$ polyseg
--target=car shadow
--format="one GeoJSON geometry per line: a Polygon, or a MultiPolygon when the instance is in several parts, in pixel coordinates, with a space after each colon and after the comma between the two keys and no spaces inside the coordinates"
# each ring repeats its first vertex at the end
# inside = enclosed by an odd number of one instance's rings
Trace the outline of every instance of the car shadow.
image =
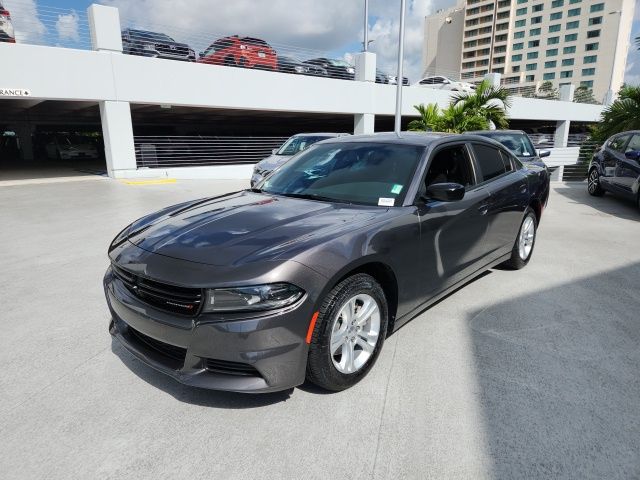
{"type": "Polygon", "coordinates": [[[636,220],[640,220],[640,212],[634,202],[607,192],[603,197],[595,197],[588,194],[586,182],[577,182],[575,183],[565,184],[554,188],[555,193],[559,193],[569,199],[574,203],[587,205],[601,213],[614,216],[625,219],[636,220]]]}
{"type": "Polygon", "coordinates": [[[256,394],[217,391],[184,385],[170,377],[155,370],[142,362],[120,345],[117,340],[111,338],[111,351],[118,356],[125,366],[138,377],[154,387],[167,393],[180,402],[206,407],[226,409],[236,409],[257,408],[283,402],[289,399],[294,390],[293,388],[279,392],[256,394]]]}
{"type": "Polygon", "coordinates": [[[636,294],[637,281],[640,276],[640,262],[629,266],[582,278],[553,288],[529,292],[525,295],[493,304],[487,308],[470,313],[467,325],[473,351],[476,397],[484,422],[483,436],[492,461],[492,478],[640,478],[640,378],[638,374],[640,367],[640,296],[636,294]]]}

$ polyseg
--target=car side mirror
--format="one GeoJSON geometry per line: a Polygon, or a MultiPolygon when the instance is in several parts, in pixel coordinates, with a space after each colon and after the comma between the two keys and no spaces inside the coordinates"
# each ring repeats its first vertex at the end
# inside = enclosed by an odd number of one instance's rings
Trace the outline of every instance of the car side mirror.
{"type": "Polygon", "coordinates": [[[624,153],[626,158],[631,160],[640,161],[640,150],[632,150],[624,153]]]}
{"type": "Polygon", "coordinates": [[[551,153],[549,150],[542,150],[540,151],[539,152],[539,157],[542,158],[549,157],[551,153]]]}
{"type": "Polygon", "coordinates": [[[462,200],[465,193],[465,188],[463,185],[456,183],[437,183],[428,186],[426,191],[425,198],[430,199],[446,202],[450,202],[462,200]]]}
{"type": "Polygon", "coordinates": [[[273,149],[272,152],[273,155],[277,154],[278,150],[279,149],[273,149]]]}

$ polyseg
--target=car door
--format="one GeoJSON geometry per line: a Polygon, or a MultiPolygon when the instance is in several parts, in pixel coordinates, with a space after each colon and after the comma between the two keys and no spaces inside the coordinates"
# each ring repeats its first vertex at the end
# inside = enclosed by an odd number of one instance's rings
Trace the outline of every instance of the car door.
{"type": "MultiPolygon", "coordinates": [[[[622,194],[630,198],[634,199],[638,193],[638,184],[640,180],[640,164],[638,160],[630,159],[623,155],[618,162],[620,166],[616,171],[616,175],[614,179],[615,184],[622,194]]],[[[624,148],[624,153],[636,151],[640,151],[640,134],[637,133],[632,135],[629,141],[624,148]]]]}
{"type": "Polygon", "coordinates": [[[510,252],[515,241],[525,208],[528,203],[528,182],[517,161],[513,159],[511,153],[492,145],[472,141],[472,150],[477,169],[481,176],[481,185],[485,185],[489,193],[488,208],[487,214],[488,226],[484,242],[485,252],[489,261],[494,260],[510,252]]]}
{"type": "Polygon", "coordinates": [[[616,179],[622,172],[623,161],[625,158],[623,153],[631,135],[629,134],[622,134],[614,137],[608,141],[602,153],[603,165],[603,174],[599,180],[608,189],[619,192],[621,190],[616,179]]]}
{"type": "Polygon", "coordinates": [[[420,186],[417,212],[420,224],[421,240],[420,260],[422,267],[423,292],[426,298],[456,283],[475,271],[484,260],[485,250],[483,245],[485,233],[488,226],[487,213],[489,193],[485,186],[477,186],[476,175],[468,146],[464,141],[441,146],[432,153],[420,186]],[[467,189],[462,200],[450,202],[446,202],[429,199],[426,195],[427,186],[436,183],[460,183],[467,189]]]}

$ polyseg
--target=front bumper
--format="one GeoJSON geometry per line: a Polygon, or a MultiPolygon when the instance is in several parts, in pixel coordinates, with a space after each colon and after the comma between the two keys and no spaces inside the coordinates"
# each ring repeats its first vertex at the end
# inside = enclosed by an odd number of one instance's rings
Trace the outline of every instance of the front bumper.
{"type": "Polygon", "coordinates": [[[204,388],[240,392],[266,392],[284,390],[304,383],[308,348],[304,339],[313,307],[312,300],[305,296],[298,304],[278,311],[266,312],[252,318],[224,320],[207,315],[188,317],[170,314],[147,305],[131,294],[109,268],[104,278],[104,290],[112,317],[109,327],[110,333],[130,352],[144,363],[184,384],[204,388]]]}

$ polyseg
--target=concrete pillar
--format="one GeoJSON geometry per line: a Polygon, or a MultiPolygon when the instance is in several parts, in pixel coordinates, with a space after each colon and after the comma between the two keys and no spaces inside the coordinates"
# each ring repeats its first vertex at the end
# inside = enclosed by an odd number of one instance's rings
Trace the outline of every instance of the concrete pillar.
{"type": "Polygon", "coordinates": [[[129,102],[111,101],[103,101],[99,103],[105,150],[106,163],[109,176],[113,178],[117,178],[126,177],[126,173],[122,170],[136,170],[136,162],[131,113],[129,102]]]}
{"type": "Polygon", "coordinates": [[[603,106],[607,107],[614,103],[617,97],[617,94],[611,89],[609,89],[606,93],[603,102],[603,106]]]}
{"type": "Polygon", "coordinates": [[[367,113],[363,114],[354,114],[354,134],[373,134],[375,126],[375,115],[371,113],[367,113]]]}
{"type": "Polygon", "coordinates": [[[362,81],[375,82],[376,78],[376,55],[371,52],[362,52],[354,55],[355,67],[355,81],[362,81]]]}
{"type": "Polygon", "coordinates": [[[93,50],[117,52],[122,52],[121,26],[120,25],[119,11],[118,8],[95,4],[92,4],[87,10],[89,26],[90,30],[93,50]]]}
{"type": "Polygon", "coordinates": [[[489,73],[484,76],[484,80],[485,80],[489,82],[491,86],[498,88],[501,84],[501,74],[499,73],[489,73]]]}
{"type": "MultiPolygon", "coordinates": [[[[554,137],[554,147],[567,147],[570,128],[570,121],[566,120],[557,122],[554,137]]],[[[570,84],[561,86],[559,90],[559,100],[562,101],[572,102],[574,99],[575,85],[570,84]]]]}
{"type": "Polygon", "coordinates": [[[21,159],[25,161],[34,161],[33,137],[34,127],[28,122],[19,122],[13,127],[19,142],[21,159]]]}
{"type": "Polygon", "coordinates": [[[560,101],[564,101],[573,102],[574,98],[575,89],[575,85],[571,84],[567,85],[564,85],[560,86],[559,91],[559,99],[560,101]]]}

